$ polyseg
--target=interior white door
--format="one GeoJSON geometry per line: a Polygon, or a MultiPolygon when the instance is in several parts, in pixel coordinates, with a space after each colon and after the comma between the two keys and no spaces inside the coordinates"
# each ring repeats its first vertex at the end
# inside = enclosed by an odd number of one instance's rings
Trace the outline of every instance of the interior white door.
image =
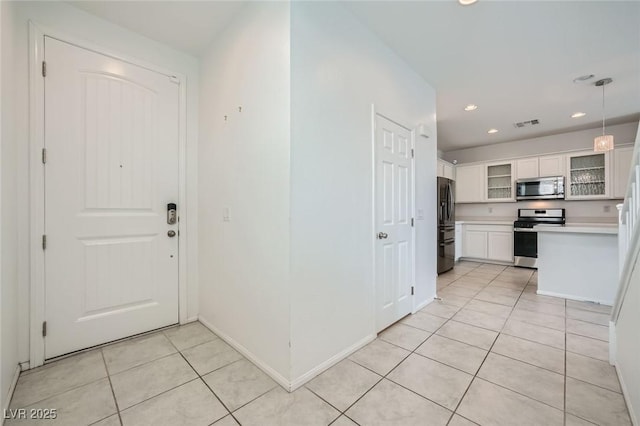
{"type": "Polygon", "coordinates": [[[47,324],[45,343],[45,359],[179,322],[178,321],[178,224],[170,225],[167,220],[167,203],[177,203],[179,192],[178,158],[179,142],[179,86],[167,76],[45,36],[45,59],[48,67],[45,82],[45,144],[47,155],[45,167],[45,317],[47,324]],[[177,234],[169,237],[169,230],[177,234]]]}
{"type": "Polygon", "coordinates": [[[412,311],[412,289],[414,263],[412,225],[411,221],[413,209],[412,136],[409,130],[379,115],[376,115],[375,132],[375,220],[376,230],[375,255],[376,311],[377,331],[384,329],[412,311]]]}

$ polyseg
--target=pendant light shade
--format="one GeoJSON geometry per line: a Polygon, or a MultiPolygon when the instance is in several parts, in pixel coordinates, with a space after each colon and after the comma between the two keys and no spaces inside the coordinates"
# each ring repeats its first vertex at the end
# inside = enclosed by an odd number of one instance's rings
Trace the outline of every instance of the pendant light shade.
{"type": "Polygon", "coordinates": [[[614,149],[614,139],[613,135],[605,135],[605,99],[604,86],[612,82],[612,78],[607,78],[599,80],[594,85],[598,87],[602,86],[602,112],[603,116],[602,121],[602,135],[594,138],[594,152],[605,152],[614,149]]]}
{"type": "Polygon", "coordinates": [[[603,152],[615,149],[614,148],[614,139],[613,135],[604,135],[595,137],[594,142],[594,152],[603,152]]]}

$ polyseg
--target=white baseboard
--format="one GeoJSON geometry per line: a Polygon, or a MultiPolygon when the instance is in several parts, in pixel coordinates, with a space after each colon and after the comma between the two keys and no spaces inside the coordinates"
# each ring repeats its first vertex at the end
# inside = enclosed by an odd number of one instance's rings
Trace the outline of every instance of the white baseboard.
{"type": "Polygon", "coordinates": [[[20,368],[21,371],[25,371],[30,369],[30,361],[25,361],[19,364],[20,368]]]}
{"type": "Polygon", "coordinates": [[[186,319],[184,323],[181,323],[181,325],[187,324],[193,322],[198,321],[199,317],[196,315],[197,316],[193,316],[186,319]]]}
{"type": "Polygon", "coordinates": [[[376,339],[376,334],[372,334],[360,340],[350,347],[335,355],[326,361],[315,367],[292,381],[291,384],[290,391],[292,392],[317,376],[323,372],[346,358],[372,341],[376,339]]]}
{"type": "Polygon", "coordinates": [[[597,303],[608,306],[612,306],[615,301],[609,300],[596,300],[588,299],[583,297],[552,292],[547,291],[537,290],[537,294],[541,295],[550,296],[568,299],[577,301],[592,302],[597,303]]]}
{"type": "Polygon", "coordinates": [[[239,352],[255,365],[279,384],[287,391],[291,391],[291,382],[284,377],[272,368],[264,363],[249,350],[213,325],[200,315],[197,319],[219,337],[239,352]]]}
{"type": "Polygon", "coordinates": [[[502,261],[486,259],[467,257],[464,257],[462,256],[457,260],[460,261],[468,261],[478,263],[483,263],[500,265],[505,266],[512,266],[515,264],[512,262],[502,261]]]}
{"type": "Polygon", "coordinates": [[[632,425],[639,425],[637,417],[633,409],[634,408],[631,404],[631,402],[628,397],[628,389],[626,385],[618,367],[615,368],[621,388],[624,399],[631,419],[632,425]]]}
{"type": "Polygon", "coordinates": [[[616,323],[612,321],[609,321],[609,362],[612,366],[616,366],[617,346],[616,323]]]}
{"type": "Polygon", "coordinates": [[[436,295],[435,295],[430,298],[429,298],[415,307],[413,312],[414,314],[422,309],[431,303],[435,300],[436,295]]]}
{"type": "MultiPolygon", "coordinates": [[[[7,393],[6,400],[3,409],[3,414],[9,409],[9,405],[16,387],[21,370],[20,363],[16,367],[12,381],[7,393]]],[[[3,415],[0,424],[0,425],[4,425],[5,420],[3,415]]]]}

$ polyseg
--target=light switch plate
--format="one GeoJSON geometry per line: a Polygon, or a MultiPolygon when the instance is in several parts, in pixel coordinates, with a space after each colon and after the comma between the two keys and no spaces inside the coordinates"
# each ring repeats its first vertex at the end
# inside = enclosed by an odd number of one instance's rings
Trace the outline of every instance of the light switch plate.
{"type": "Polygon", "coordinates": [[[230,211],[229,207],[223,207],[223,221],[228,222],[230,221],[230,211]]]}

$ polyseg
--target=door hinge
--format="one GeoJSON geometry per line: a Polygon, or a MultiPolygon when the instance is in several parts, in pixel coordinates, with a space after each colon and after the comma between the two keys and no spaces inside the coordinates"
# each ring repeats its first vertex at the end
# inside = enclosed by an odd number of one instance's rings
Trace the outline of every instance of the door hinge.
{"type": "Polygon", "coordinates": [[[45,77],[46,77],[47,73],[47,65],[46,61],[43,61],[42,64],[42,76],[45,77]]]}
{"type": "Polygon", "coordinates": [[[42,151],[42,163],[45,164],[46,164],[47,160],[47,153],[46,148],[43,148],[42,151]]]}
{"type": "Polygon", "coordinates": [[[415,153],[413,148],[412,150],[411,148],[411,158],[414,158],[415,153]]]}
{"type": "Polygon", "coordinates": [[[411,226],[414,227],[414,218],[411,218],[411,226]]]}
{"type": "Polygon", "coordinates": [[[47,246],[47,239],[46,235],[42,235],[42,246],[43,250],[45,250],[47,246]]]}
{"type": "Polygon", "coordinates": [[[42,324],[42,336],[45,337],[46,337],[47,333],[47,323],[45,320],[42,324]]]}
{"type": "Polygon", "coordinates": [[[414,295],[414,286],[412,286],[411,289],[411,295],[414,295]]]}

